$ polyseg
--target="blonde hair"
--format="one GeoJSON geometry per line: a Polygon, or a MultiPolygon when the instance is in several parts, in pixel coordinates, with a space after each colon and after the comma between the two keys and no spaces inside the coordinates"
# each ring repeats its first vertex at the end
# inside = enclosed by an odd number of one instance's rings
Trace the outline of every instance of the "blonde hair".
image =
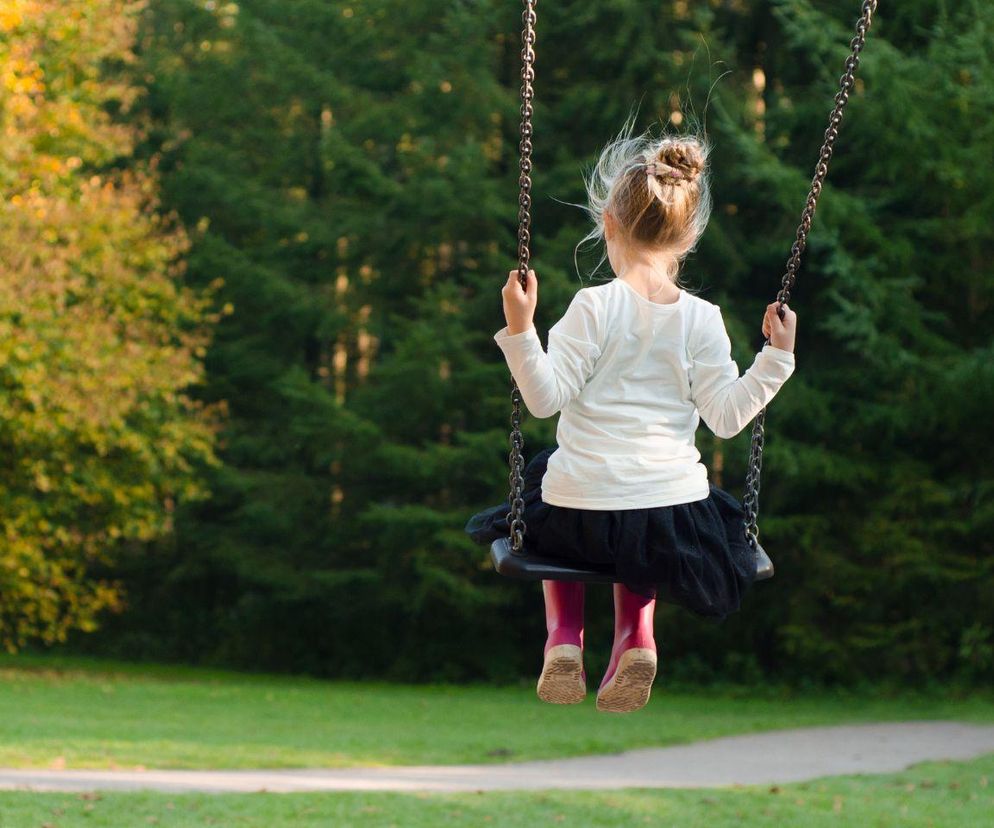
{"type": "Polygon", "coordinates": [[[588,200],[587,211],[596,226],[579,243],[604,239],[604,213],[610,212],[625,242],[643,250],[668,253],[672,258],[666,275],[675,280],[681,262],[695,247],[707,224],[711,209],[711,198],[708,183],[708,161],[710,146],[704,138],[692,134],[655,137],[648,132],[633,136],[633,120],[629,119],[618,136],[603,149],[597,162],[585,179],[588,200]]]}

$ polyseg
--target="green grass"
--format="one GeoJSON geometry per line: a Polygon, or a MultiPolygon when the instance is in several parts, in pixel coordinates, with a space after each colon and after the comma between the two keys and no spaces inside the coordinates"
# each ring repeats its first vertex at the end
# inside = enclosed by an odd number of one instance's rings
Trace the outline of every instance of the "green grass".
{"type": "Polygon", "coordinates": [[[497,828],[530,828],[559,825],[591,828],[651,825],[678,828],[772,828],[777,825],[798,828],[990,828],[994,811],[994,755],[969,762],[923,764],[901,773],[878,776],[850,776],[782,786],[665,791],[634,789],[608,792],[560,791],[519,793],[491,792],[464,794],[235,794],[213,795],[137,793],[51,794],[0,791],[0,827],[7,828],[153,826],[176,828],[190,826],[330,828],[365,826],[408,828],[443,828],[447,826],[493,826],[497,828]]]}
{"type": "Polygon", "coordinates": [[[778,728],[848,722],[941,719],[994,722],[994,695],[971,695],[959,698],[940,693],[885,696],[878,693],[793,693],[768,689],[668,691],[664,678],[658,682],[648,707],[638,713],[620,716],[595,712],[592,693],[582,706],[549,706],[537,701],[531,682],[515,687],[398,685],[330,681],[151,665],[137,665],[59,657],[19,656],[0,657],[0,766],[89,768],[144,767],[168,768],[335,767],[369,765],[497,762],[612,752],[778,728]]]}

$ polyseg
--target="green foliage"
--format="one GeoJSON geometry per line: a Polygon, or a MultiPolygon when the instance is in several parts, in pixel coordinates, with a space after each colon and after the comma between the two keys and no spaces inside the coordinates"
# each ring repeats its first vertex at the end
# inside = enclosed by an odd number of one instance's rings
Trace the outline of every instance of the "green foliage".
{"type": "Polygon", "coordinates": [[[128,110],[138,89],[120,80],[120,66],[132,60],[136,22],[130,5],[112,0],[16,0],[0,10],[0,116],[4,137],[0,151],[0,554],[0,645],[13,650],[28,640],[63,641],[71,629],[93,630],[99,611],[120,605],[119,584],[97,572],[129,543],[133,547],[170,532],[175,502],[203,494],[197,467],[213,461],[212,413],[184,392],[200,380],[209,315],[205,299],[180,286],[178,260],[187,247],[186,236],[156,211],[156,183],[149,166],[130,163],[139,127],[113,115],[128,110]]]}
{"type": "MultiPolygon", "coordinates": [[[[470,513],[504,498],[508,377],[490,336],[501,324],[498,290],[514,260],[519,7],[514,3],[332,2],[201,4],[164,0],[148,10],[140,55],[148,86],[149,152],[161,152],[166,201],[194,231],[189,279],[205,285],[220,276],[232,307],[208,355],[208,401],[227,400],[231,413],[210,502],[182,511],[173,543],[116,571],[139,597],[133,610],[94,644],[121,652],[348,675],[493,678],[532,672],[543,625],[538,588],[500,581],[460,530],[470,513]]],[[[776,560],[778,576],[757,589],[741,615],[719,627],[664,609],[658,627],[668,657],[695,676],[776,674],[799,681],[849,682],[871,676],[990,678],[992,637],[991,442],[984,430],[994,394],[991,369],[991,105],[994,10],[980,2],[952,5],[922,0],[879,10],[792,302],[801,315],[797,373],[771,408],[763,505],[764,543],[776,560]]],[[[740,366],[751,362],[762,307],[776,294],[859,5],[786,0],[718,4],[612,1],[548,3],[539,10],[534,247],[542,288],[538,327],[548,329],[581,282],[573,268],[574,244],[585,232],[580,173],[636,104],[641,124],[705,125],[714,146],[715,214],[702,246],[686,266],[685,282],[725,309],[740,366]]],[[[740,492],[748,435],[724,443],[700,434],[706,461],[725,459],[721,485],[740,492]]],[[[554,422],[526,421],[528,453],[553,440],[554,422]]],[[[584,275],[598,256],[590,250],[579,255],[584,275]]]]}

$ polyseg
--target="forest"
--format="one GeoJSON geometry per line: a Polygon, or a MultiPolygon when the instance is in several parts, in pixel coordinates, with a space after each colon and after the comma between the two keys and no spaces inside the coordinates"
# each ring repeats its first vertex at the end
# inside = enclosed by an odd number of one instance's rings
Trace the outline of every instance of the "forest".
{"type": "MultiPolygon", "coordinates": [[[[520,4],[506,0],[240,0],[8,0],[0,13],[0,640],[8,650],[59,646],[75,652],[329,676],[414,681],[509,681],[529,673],[543,629],[541,588],[501,578],[462,529],[470,514],[506,498],[509,374],[492,336],[503,324],[499,290],[516,260],[520,4]]],[[[656,630],[668,675],[688,680],[838,684],[994,680],[994,448],[982,429],[994,406],[994,5],[982,0],[880,2],[790,305],[799,315],[796,373],[769,408],[761,512],[762,543],[776,562],[776,578],[756,585],[742,611],[718,625],[661,605],[656,630]]],[[[588,229],[582,175],[632,112],[640,128],[705,133],[712,146],[713,219],[681,275],[688,289],[721,306],[741,369],[761,344],[761,312],[777,293],[859,11],[858,0],[541,0],[537,23],[533,262],[542,284],[537,326],[543,338],[578,288],[609,275],[596,248],[574,249],[588,229]]],[[[721,441],[702,427],[697,442],[714,482],[741,495],[749,432],[721,441]]],[[[524,417],[526,457],[554,441],[555,421],[524,417]]],[[[608,618],[609,589],[592,596],[590,616],[608,618]]]]}

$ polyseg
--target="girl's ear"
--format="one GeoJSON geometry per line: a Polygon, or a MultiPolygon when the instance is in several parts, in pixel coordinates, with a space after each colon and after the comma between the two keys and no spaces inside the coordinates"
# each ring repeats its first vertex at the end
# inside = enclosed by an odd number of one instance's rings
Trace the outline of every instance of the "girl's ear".
{"type": "Polygon", "coordinates": [[[604,220],[604,235],[605,241],[609,241],[614,234],[615,228],[615,221],[613,216],[610,212],[605,211],[603,216],[604,220]]]}

